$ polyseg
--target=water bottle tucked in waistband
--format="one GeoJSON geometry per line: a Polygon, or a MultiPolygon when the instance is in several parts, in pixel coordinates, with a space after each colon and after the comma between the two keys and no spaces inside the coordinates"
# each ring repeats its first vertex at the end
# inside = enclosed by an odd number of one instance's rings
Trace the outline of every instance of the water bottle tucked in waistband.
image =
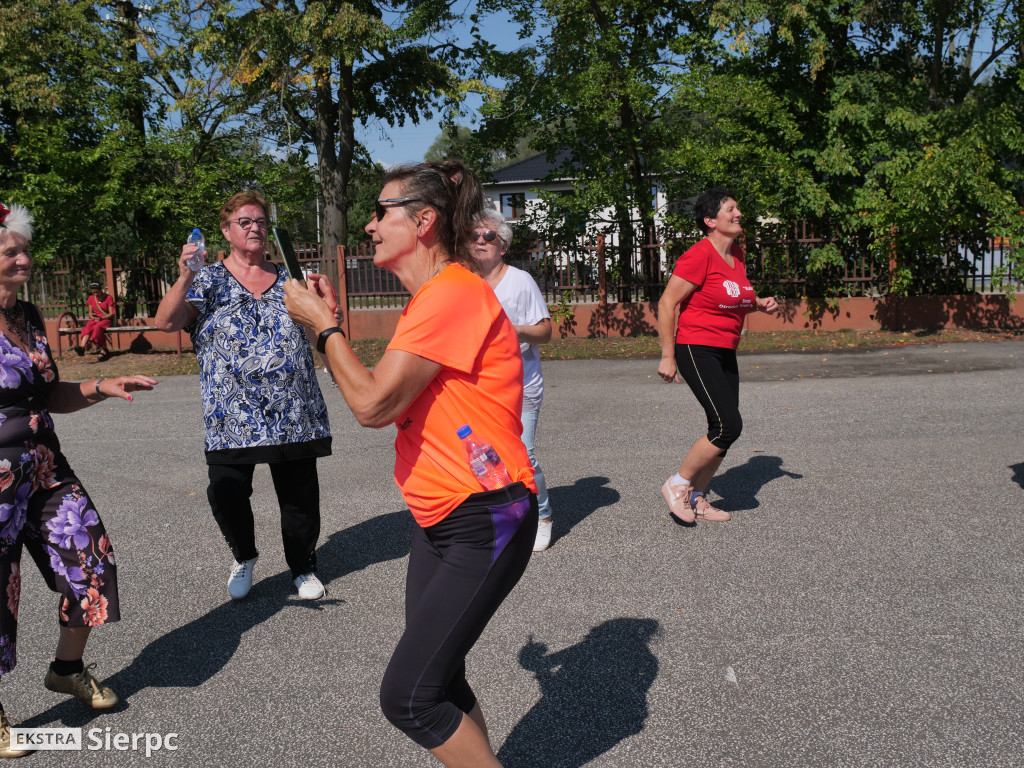
{"type": "Polygon", "coordinates": [[[479,442],[473,438],[471,429],[468,425],[464,425],[457,430],[457,434],[463,442],[471,470],[485,490],[495,490],[510,485],[512,481],[504,464],[492,446],[485,442],[479,442]]]}

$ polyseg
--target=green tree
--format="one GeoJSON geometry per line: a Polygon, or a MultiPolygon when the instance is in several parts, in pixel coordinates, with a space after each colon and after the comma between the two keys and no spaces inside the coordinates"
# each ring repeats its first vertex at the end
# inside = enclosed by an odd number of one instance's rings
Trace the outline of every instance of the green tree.
{"type": "Polygon", "coordinates": [[[835,241],[811,255],[807,271],[827,283],[827,293],[841,294],[842,250],[850,254],[869,249],[883,272],[893,254],[900,260],[889,291],[959,292],[960,251],[965,245],[980,249],[993,234],[1021,238],[1022,159],[1021,36],[1020,3],[1004,1],[852,2],[797,3],[740,1],[707,4],[700,21],[727,43],[704,66],[701,75],[681,84],[676,98],[685,138],[674,155],[679,166],[699,169],[706,180],[717,167],[759,199],[759,209],[787,218],[810,217],[827,227],[835,241]]]}
{"type": "MultiPolygon", "coordinates": [[[[670,77],[684,70],[690,50],[700,45],[690,28],[693,3],[589,0],[542,0],[538,3],[509,0],[504,6],[520,25],[520,39],[530,42],[510,53],[500,52],[486,40],[479,43],[484,76],[503,78],[505,87],[485,93],[479,141],[485,149],[503,148],[510,151],[516,139],[533,132],[532,148],[546,153],[551,161],[562,157],[556,175],[574,179],[575,194],[550,200],[559,215],[555,218],[573,229],[580,218],[611,210],[603,228],[617,233],[619,246],[616,274],[624,284],[634,279],[630,260],[636,244],[652,232],[655,219],[653,188],[669,170],[665,151],[672,143],[663,114],[670,105],[670,77]]],[[[645,283],[653,280],[658,266],[649,261],[641,278],[645,283]]]]}
{"type": "Polygon", "coordinates": [[[322,239],[329,250],[348,241],[350,188],[356,163],[370,163],[355,140],[355,125],[376,120],[395,127],[430,116],[444,101],[458,95],[457,74],[463,52],[453,41],[443,38],[456,17],[449,0],[409,0],[390,5],[364,0],[357,2],[244,1],[233,5],[214,0],[217,10],[210,31],[210,49],[219,60],[238,62],[231,84],[245,99],[254,128],[284,147],[302,143],[313,150],[323,206],[322,239]]]}
{"type": "Polygon", "coordinates": [[[491,171],[499,169],[539,153],[530,144],[536,137],[535,131],[516,139],[510,150],[502,148],[484,148],[481,155],[482,147],[472,128],[462,125],[454,124],[436,137],[424,155],[424,160],[430,162],[450,157],[457,157],[467,162],[478,172],[485,175],[491,171]]]}
{"type": "Polygon", "coordinates": [[[301,151],[283,159],[267,155],[253,132],[247,130],[224,68],[211,57],[203,34],[210,20],[183,2],[171,0],[143,8],[125,0],[106,4],[59,0],[16,0],[0,9],[0,195],[29,204],[41,224],[35,253],[73,256],[83,269],[94,269],[103,256],[125,257],[150,248],[178,248],[193,225],[200,225],[211,237],[211,247],[217,247],[216,213],[222,200],[240,187],[254,187],[297,204],[312,199],[312,174],[301,151]]]}
{"type": "Polygon", "coordinates": [[[95,151],[103,136],[95,115],[109,92],[105,79],[105,53],[109,51],[108,41],[97,26],[97,14],[90,4],[35,0],[28,2],[20,1],[0,6],[0,193],[6,200],[21,202],[35,212],[44,235],[57,231],[60,235],[42,239],[35,251],[44,261],[54,250],[71,253],[89,249],[92,233],[110,223],[97,220],[81,201],[99,194],[102,163],[95,151]]]}
{"type": "Polygon", "coordinates": [[[451,157],[460,157],[467,154],[468,146],[472,136],[472,129],[466,126],[454,125],[449,129],[445,130],[436,137],[426,151],[423,159],[427,162],[436,162],[451,157]]]}

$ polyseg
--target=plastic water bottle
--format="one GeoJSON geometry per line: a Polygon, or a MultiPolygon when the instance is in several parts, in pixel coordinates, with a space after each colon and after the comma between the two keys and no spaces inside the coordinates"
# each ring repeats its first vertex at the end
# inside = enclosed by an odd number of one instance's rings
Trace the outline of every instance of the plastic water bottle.
{"type": "Polygon", "coordinates": [[[511,480],[505,466],[495,450],[490,444],[478,442],[472,438],[472,430],[468,425],[464,425],[457,430],[458,437],[463,441],[471,470],[483,487],[487,490],[494,490],[510,485],[511,480]]]}
{"type": "Polygon", "coordinates": [[[188,267],[194,272],[198,272],[202,267],[204,263],[205,238],[199,228],[194,228],[188,238],[186,244],[198,244],[198,250],[187,262],[188,267]]]}

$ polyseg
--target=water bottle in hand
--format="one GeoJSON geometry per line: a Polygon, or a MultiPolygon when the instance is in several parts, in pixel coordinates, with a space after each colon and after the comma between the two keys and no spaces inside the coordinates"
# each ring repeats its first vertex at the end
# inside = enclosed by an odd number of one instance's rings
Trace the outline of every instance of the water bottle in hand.
{"type": "Polygon", "coordinates": [[[483,487],[487,490],[493,490],[507,486],[511,484],[511,480],[503,462],[490,444],[473,440],[471,427],[464,425],[457,430],[458,437],[463,441],[471,470],[483,487]]]}
{"type": "Polygon", "coordinates": [[[204,262],[205,238],[199,228],[194,228],[189,236],[186,244],[198,244],[198,249],[194,255],[187,260],[188,267],[194,272],[198,272],[202,267],[204,262]]]}

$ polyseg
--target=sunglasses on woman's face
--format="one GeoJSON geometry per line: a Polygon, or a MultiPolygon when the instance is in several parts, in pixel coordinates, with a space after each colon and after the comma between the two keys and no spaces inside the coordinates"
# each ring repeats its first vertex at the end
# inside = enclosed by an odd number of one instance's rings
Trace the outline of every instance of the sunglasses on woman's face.
{"type": "Polygon", "coordinates": [[[418,198],[404,197],[406,198],[391,198],[379,199],[375,201],[375,214],[378,221],[382,220],[388,209],[381,203],[388,203],[392,204],[396,207],[415,201],[422,201],[418,198]]]}
{"type": "Polygon", "coordinates": [[[473,241],[475,242],[482,238],[485,242],[490,243],[496,240],[497,236],[496,232],[489,230],[482,232],[473,232],[473,241]]]}

